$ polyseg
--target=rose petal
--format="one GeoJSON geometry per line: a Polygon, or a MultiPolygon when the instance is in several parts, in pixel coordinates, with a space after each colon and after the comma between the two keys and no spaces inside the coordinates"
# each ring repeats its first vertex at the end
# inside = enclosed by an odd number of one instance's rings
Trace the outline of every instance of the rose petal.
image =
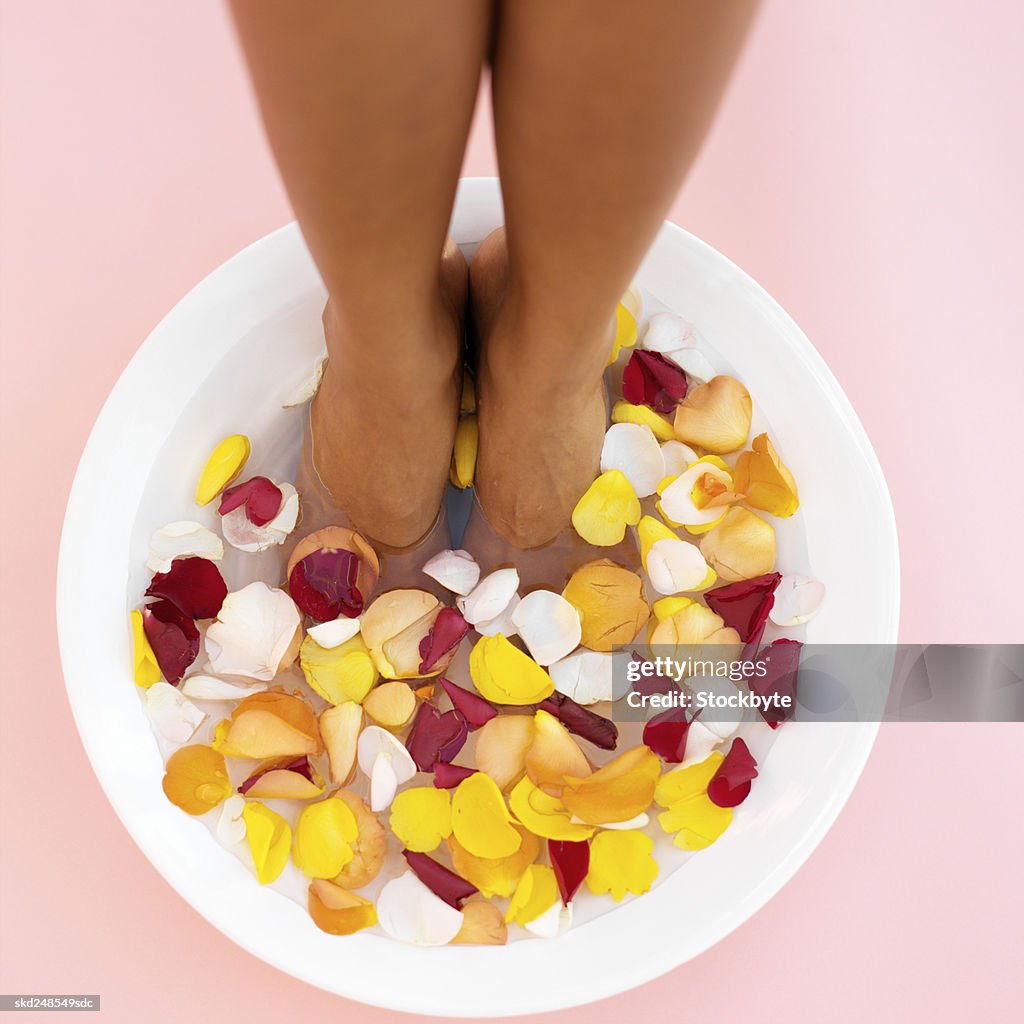
{"type": "Polygon", "coordinates": [[[612,654],[586,650],[569,656],[548,666],[548,670],[556,691],[581,705],[587,705],[602,701],[613,701],[624,695],[615,691],[614,660],[612,654]]]}
{"type": "Polygon", "coordinates": [[[496,617],[475,623],[474,628],[481,636],[492,637],[501,634],[508,640],[517,635],[517,629],[512,619],[521,599],[518,594],[513,594],[508,604],[496,617]]]}
{"type": "Polygon", "coordinates": [[[524,705],[537,703],[550,695],[554,688],[550,676],[526,654],[515,647],[502,634],[492,637],[481,637],[474,646],[469,659],[470,675],[479,693],[486,699],[499,704],[524,705]]]}
{"type": "Polygon", "coordinates": [[[221,539],[215,534],[198,523],[190,521],[176,521],[169,524],[153,533],[149,545],[149,556],[146,563],[147,568],[154,573],[168,573],[174,560],[187,557],[198,557],[213,560],[220,560],[223,556],[224,551],[221,539]]]}
{"type": "Polygon", "coordinates": [[[520,823],[534,835],[542,838],[559,840],[578,841],[589,839],[596,830],[595,826],[573,821],[568,810],[558,797],[546,793],[532,782],[528,777],[524,776],[513,788],[509,796],[510,807],[520,823]]]}
{"type": "Polygon", "coordinates": [[[665,353],[666,357],[678,366],[686,373],[688,380],[702,384],[712,379],[717,372],[713,365],[704,354],[697,347],[685,347],[665,353]]]}
{"type": "Polygon", "coordinates": [[[588,759],[564,725],[552,714],[542,709],[535,711],[533,740],[524,760],[527,775],[535,785],[554,795],[560,794],[564,776],[585,777],[591,773],[592,767],[588,759]]]}
{"type": "MultiPolygon", "coordinates": [[[[675,537],[657,539],[652,545],[644,562],[653,590],[665,595],[673,595],[681,592],[701,589],[709,579],[709,567],[697,546],[675,537]]],[[[713,573],[710,577],[713,583],[713,573]]]]}
{"type": "Polygon", "coordinates": [[[602,750],[613,750],[617,747],[618,731],[615,723],[591,711],[564,694],[554,693],[537,706],[553,715],[572,733],[586,739],[602,750]]]}
{"type": "Polygon", "coordinates": [[[208,745],[196,744],[182,747],[173,752],[166,762],[162,788],[169,801],[190,815],[196,816],[204,814],[229,797],[233,791],[223,755],[208,745]]]}
{"type": "Polygon", "coordinates": [[[142,610],[135,609],[130,612],[130,623],[132,635],[132,665],[133,679],[136,685],[144,689],[152,686],[161,679],[161,669],[146,634],[142,610]]]}
{"type": "Polygon", "coordinates": [[[238,675],[268,682],[292,663],[298,651],[301,619],[298,610],[288,594],[258,581],[227,595],[216,620],[206,631],[206,650],[212,671],[224,675],[238,675]]]}
{"type": "Polygon", "coordinates": [[[476,586],[480,578],[480,568],[469,552],[459,549],[442,551],[427,561],[423,567],[423,572],[449,590],[461,596],[468,595],[476,586]]]}
{"type": "Polygon", "coordinates": [[[503,612],[516,593],[520,580],[518,571],[514,568],[506,568],[494,571],[478,583],[467,596],[458,602],[458,606],[466,621],[473,625],[491,620],[503,612]]]}
{"type": "Polygon", "coordinates": [[[266,691],[267,687],[263,684],[242,684],[201,673],[194,673],[184,678],[179,685],[180,692],[192,700],[208,700],[213,701],[240,700],[254,693],[266,691]]]}
{"type": "Polygon", "coordinates": [[[216,829],[216,833],[218,840],[222,845],[230,847],[239,843],[245,838],[246,830],[243,814],[246,803],[245,799],[236,792],[223,801],[216,829]]]}
{"type": "Polygon", "coordinates": [[[442,677],[439,682],[455,708],[467,722],[470,729],[477,729],[481,727],[497,715],[497,710],[488,702],[478,695],[456,685],[446,678],[442,677]]]}
{"type": "Polygon", "coordinates": [[[362,637],[358,634],[347,641],[335,647],[327,649],[320,647],[310,634],[303,640],[299,650],[299,663],[307,683],[318,695],[335,705],[350,701],[361,703],[367,696],[378,679],[378,672],[362,637]]]}
{"type": "Polygon", "coordinates": [[[174,560],[168,573],[156,573],[146,591],[144,596],[161,598],[171,602],[192,620],[216,618],[227,594],[227,587],[216,565],[210,560],[199,557],[187,557],[174,560]]]}
{"type": "Polygon", "coordinates": [[[367,726],[358,737],[357,756],[360,769],[371,778],[371,811],[381,811],[390,804],[397,786],[409,780],[416,774],[417,766],[404,745],[388,731],[378,726],[367,726]]]}
{"type": "Polygon", "coordinates": [[[674,477],[683,474],[689,466],[698,459],[697,454],[688,446],[679,441],[673,440],[662,443],[660,447],[664,463],[664,477],[674,477]]]}
{"type": "Polygon", "coordinates": [[[404,790],[393,799],[389,821],[392,831],[407,850],[423,854],[433,850],[451,834],[451,798],[446,790],[430,786],[420,786],[404,790]]]}
{"type": "Polygon", "coordinates": [[[659,482],[667,475],[663,452],[649,426],[630,423],[615,423],[607,431],[602,449],[600,464],[601,471],[620,470],[626,477],[638,497],[642,498],[655,492],[659,482]]]}
{"type": "Polygon", "coordinates": [[[795,478],[782,462],[765,432],[754,438],[751,443],[752,450],[741,453],[736,463],[735,474],[737,490],[745,494],[746,503],[778,517],[790,517],[800,505],[795,478]]]}
{"type": "Polygon", "coordinates": [[[256,693],[247,697],[234,708],[229,718],[222,721],[215,730],[213,746],[227,756],[250,758],[255,760],[295,758],[322,753],[323,747],[316,718],[309,703],[300,694],[290,694],[277,689],[263,693],[256,693]]]}
{"type": "Polygon", "coordinates": [[[776,547],[775,531],[770,524],[745,508],[734,506],[728,511],[723,519],[701,539],[700,549],[708,563],[722,579],[731,582],[754,578],[771,572],[775,565],[776,547]]]}
{"type": "Polygon", "coordinates": [[[298,407],[306,404],[314,397],[318,391],[327,362],[326,353],[317,360],[311,372],[292,389],[282,404],[282,408],[287,409],[298,407]]]}
{"type": "Polygon", "coordinates": [[[692,347],[696,344],[696,333],[694,327],[682,317],[670,312],[659,312],[651,315],[640,340],[641,349],[666,354],[681,348],[692,347]]]}
{"type": "Polygon", "coordinates": [[[653,799],[661,768],[659,758],[645,746],[639,746],[623,752],[585,778],[566,776],[560,798],[570,813],[591,824],[606,822],[626,821],[647,810],[653,799]]]}
{"type": "Polygon", "coordinates": [[[312,879],[308,892],[307,908],[311,918],[318,928],[331,935],[350,935],[377,923],[376,909],[370,901],[327,879],[312,879]]]}
{"type": "Polygon", "coordinates": [[[324,710],[319,716],[319,728],[329,759],[331,779],[336,785],[346,785],[353,774],[356,759],[358,738],[364,723],[363,710],[357,702],[347,701],[324,710]]]}
{"type": "Polygon", "coordinates": [[[385,884],[377,899],[377,915],[380,926],[387,934],[396,940],[419,946],[434,946],[445,945],[457,935],[462,925],[462,912],[438,898],[411,870],[385,884]]]}
{"type": "Polygon", "coordinates": [[[169,742],[179,744],[187,742],[206,718],[206,714],[197,707],[173,686],[165,682],[157,682],[146,690],[146,708],[147,714],[156,732],[169,742]]]}
{"type": "Polygon", "coordinates": [[[659,441],[670,441],[675,439],[674,428],[672,424],[647,406],[637,405],[624,401],[620,401],[615,404],[612,410],[612,422],[617,423],[634,423],[648,426],[659,441]]]}
{"type": "Polygon", "coordinates": [[[595,894],[609,894],[617,901],[622,900],[628,891],[638,895],[648,891],[658,875],[658,864],[651,855],[653,840],[645,834],[637,831],[608,831],[597,834],[591,844],[589,869],[586,879],[588,889],[595,894]]]}
{"type": "Polygon", "coordinates": [[[246,826],[246,835],[258,880],[263,885],[270,884],[278,878],[287,864],[291,847],[292,832],[289,823],[281,816],[258,801],[248,801],[242,815],[246,826]]]}
{"type": "Polygon", "coordinates": [[[786,574],[782,578],[774,594],[774,603],[769,613],[770,620],[780,626],[792,626],[804,624],[816,615],[825,597],[826,590],[824,584],[808,576],[796,574],[786,574]]]}
{"type": "MultiPolygon", "coordinates": [[[[299,757],[274,758],[262,763],[238,787],[239,794],[269,798],[288,798],[307,799],[321,794],[324,790],[323,780],[319,778],[307,754],[299,757]]],[[[340,867],[331,874],[336,874],[340,867]]]]}
{"type": "Polygon", "coordinates": [[[551,907],[558,905],[559,893],[557,882],[553,869],[546,865],[534,864],[527,868],[520,880],[513,895],[505,917],[506,923],[514,922],[525,927],[539,918],[551,907]]]}
{"type": "Polygon", "coordinates": [[[581,643],[593,651],[609,652],[616,646],[629,643],[638,635],[648,621],[650,610],[644,597],[643,582],[637,574],[606,559],[601,559],[584,565],[575,571],[563,591],[563,595],[578,611],[582,625],[581,643]]]}
{"type": "Polygon", "coordinates": [[[321,648],[329,650],[338,647],[351,639],[360,632],[361,623],[360,619],[341,616],[336,619],[324,622],[311,627],[307,631],[307,635],[313,638],[314,642],[321,648]]]}
{"type": "Polygon", "coordinates": [[[479,444],[479,433],[476,414],[467,414],[459,419],[454,443],[449,477],[453,486],[462,489],[472,486],[474,478],[479,444]]]}
{"type": "Polygon", "coordinates": [[[623,373],[622,390],[624,400],[635,405],[645,405],[661,413],[670,413],[687,394],[687,384],[684,372],[661,353],[637,349],[632,355],[623,373]]]}
{"type": "Polygon", "coordinates": [[[684,708],[672,708],[660,713],[646,722],[643,731],[643,743],[668,763],[681,763],[685,758],[688,734],[692,723],[684,708]]]}
{"type": "Polygon", "coordinates": [[[265,526],[275,518],[280,510],[283,502],[283,493],[269,478],[257,476],[223,491],[217,513],[223,516],[237,508],[244,507],[248,519],[256,526],[265,526]]]}
{"type": "Polygon", "coordinates": [[[664,517],[679,525],[686,526],[690,533],[704,533],[723,517],[727,506],[741,497],[735,490],[732,474],[727,465],[718,456],[703,456],[691,464],[675,479],[667,478],[658,485],[659,496],[658,509],[664,517]],[[708,493],[713,490],[716,496],[711,500],[708,493]]]}
{"type": "Polygon", "coordinates": [[[611,352],[608,361],[609,366],[616,361],[622,349],[632,347],[636,342],[638,334],[636,314],[624,304],[620,302],[617,306],[615,314],[615,333],[611,352]]]}
{"type": "Polygon", "coordinates": [[[502,912],[493,904],[485,900],[476,900],[468,902],[462,909],[463,925],[451,944],[488,945],[504,945],[507,941],[507,929],[502,912]]]}
{"type": "Polygon", "coordinates": [[[363,596],[357,586],[359,559],[352,551],[320,548],[306,556],[294,566],[289,576],[289,592],[300,610],[318,622],[332,620],[343,614],[351,618],[357,617],[363,610],[363,596]]]}
{"type": "MultiPolygon", "coordinates": [[[[725,627],[722,619],[709,609],[693,601],[689,601],[686,605],[681,607],[668,617],[661,620],[652,632],[649,639],[649,645],[653,648],[663,645],[686,647],[692,645],[715,644],[732,644],[739,645],[739,636],[734,629],[725,627]]],[[[687,651],[688,656],[701,652],[687,651]]]]}
{"type": "Polygon", "coordinates": [[[546,666],[566,656],[579,645],[582,634],[580,615],[574,606],[559,594],[545,590],[536,590],[522,598],[512,615],[512,620],[533,658],[539,665],[546,666]]]}
{"type": "Polygon", "coordinates": [[[145,634],[166,681],[175,685],[198,655],[200,643],[199,632],[194,622],[175,605],[166,599],[151,603],[142,610],[143,625],[145,634]]]}
{"type": "Polygon", "coordinates": [[[748,580],[740,581],[707,591],[704,597],[709,608],[720,616],[726,625],[735,629],[745,644],[763,626],[774,604],[774,594],[782,577],[780,573],[771,573],[748,580]]]}
{"type": "Polygon", "coordinates": [[[589,842],[583,841],[548,840],[549,857],[556,877],[563,905],[568,905],[589,871],[590,853],[589,842]]]}
{"type": "Polygon", "coordinates": [[[444,656],[454,651],[469,632],[471,627],[458,610],[450,607],[443,607],[429,630],[419,645],[419,652],[422,660],[419,666],[419,672],[425,675],[431,671],[444,656]]]}
{"type": "Polygon", "coordinates": [[[453,908],[460,909],[464,901],[478,892],[477,888],[424,853],[403,849],[402,854],[409,866],[419,879],[436,895],[453,908]]]}
{"type": "Polygon", "coordinates": [[[251,449],[250,441],[245,435],[236,434],[228,437],[219,443],[208,458],[197,485],[196,496],[196,503],[202,506],[210,502],[241,473],[248,459],[251,449]]]}
{"type": "Polygon", "coordinates": [[[742,803],[749,794],[752,780],[758,776],[757,763],[743,739],[736,738],[708,786],[707,795],[719,807],[735,807],[742,803]]]}
{"type": "Polygon", "coordinates": [[[476,772],[459,784],[452,795],[452,831],[459,844],[470,853],[478,857],[489,858],[507,857],[515,853],[522,845],[522,836],[512,827],[511,818],[502,793],[494,781],[482,772],[476,772]]]}
{"type": "Polygon", "coordinates": [[[495,858],[481,858],[469,853],[458,842],[453,834],[447,841],[455,871],[479,889],[483,896],[508,898],[512,896],[520,879],[528,867],[535,862],[540,852],[540,841],[523,824],[513,823],[513,829],[520,835],[521,846],[509,857],[495,858]]]}
{"type": "Polygon", "coordinates": [[[625,475],[620,470],[609,470],[598,477],[579,500],[572,513],[572,523],[576,531],[585,541],[596,546],[614,546],[624,539],[626,525],[636,525],[641,517],[641,508],[637,496],[625,475]]]}
{"type": "Polygon", "coordinates": [[[746,388],[734,378],[720,375],[691,390],[676,410],[674,424],[675,435],[678,440],[718,453],[735,451],[745,443],[750,429],[752,406],[750,396],[746,388]]]}
{"type": "Polygon", "coordinates": [[[281,483],[282,502],[278,513],[264,526],[257,526],[248,517],[245,505],[237,508],[221,516],[221,528],[224,538],[234,548],[247,552],[260,552],[284,543],[297,524],[300,510],[299,496],[291,483],[281,483]]]}
{"type": "Polygon", "coordinates": [[[468,736],[468,722],[458,710],[442,712],[431,704],[422,703],[419,707],[412,729],[406,741],[408,752],[418,769],[422,771],[432,771],[438,762],[450,762],[461,750],[468,736]]]}
{"type": "Polygon", "coordinates": [[[797,698],[799,663],[803,643],[790,639],[777,639],[759,653],[758,660],[763,668],[765,674],[752,676],[747,682],[751,691],[765,698],[777,693],[781,698],[790,697],[790,707],[758,707],[760,714],[773,729],[795,714],[797,698]]]}

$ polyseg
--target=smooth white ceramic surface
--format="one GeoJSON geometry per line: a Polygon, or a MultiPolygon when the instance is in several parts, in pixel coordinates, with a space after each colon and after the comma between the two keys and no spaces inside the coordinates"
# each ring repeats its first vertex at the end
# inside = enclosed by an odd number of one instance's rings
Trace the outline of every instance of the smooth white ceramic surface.
{"type": "MultiPolygon", "coordinates": [[[[609,996],[657,976],[708,949],[762,906],[802,864],[834,821],[861,772],[878,728],[872,724],[788,725],[781,731],[764,772],[728,833],[644,898],[636,899],[554,941],[524,941],[502,948],[410,948],[370,934],[340,940],[317,931],[301,907],[273,890],[260,888],[243,865],[161,795],[162,762],[130,675],[126,592],[139,567],[129,547],[145,504],[161,494],[161,475],[190,478],[213,438],[238,430],[258,438],[271,431],[283,398],[304,375],[322,344],[318,328],[324,290],[294,224],[264,238],[230,260],[189,293],[152,333],[119,380],[95,425],[72,489],[63,533],[58,582],[58,614],[62,660],[73,713],[97,776],[128,831],[172,886],[219,929],[258,957],[310,983],[364,1002],[397,1009],[452,1016],[501,1016],[565,1007],[609,996]],[[203,391],[196,383],[223,374],[230,359],[232,388],[203,391]],[[165,451],[165,441],[183,428],[196,444],[177,453],[165,451]],[[247,359],[248,346],[258,346],[260,359],[247,359]],[[531,980],[528,987],[512,987],[514,978],[531,980]]],[[[643,286],[696,323],[705,339],[741,372],[800,484],[808,557],[830,594],[808,637],[817,642],[892,643],[898,624],[898,553],[892,508],[880,468],[855,414],[823,361],[790,318],[754,281],[705,243],[666,223],[638,274],[643,286]]],[[[493,179],[469,179],[460,186],[452,227],[455,240],[471,246],[502,220],[499,188],[493,179]]]]}

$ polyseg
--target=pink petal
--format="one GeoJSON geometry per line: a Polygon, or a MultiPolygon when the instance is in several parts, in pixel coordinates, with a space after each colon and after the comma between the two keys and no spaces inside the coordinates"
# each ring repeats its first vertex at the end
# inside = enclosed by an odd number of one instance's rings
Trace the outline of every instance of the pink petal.
{"type": "Polygon", "coordinates": [[[426,674],[447,654],[456,647],[472,628],[456,608],[446,607],[441,610],[430,629],[419,645],[419,653],[422,660],[418,670],[421,674],[426,674]]]}
{"type": "Polygon", "coordinates": [[[147,597],[161,598],[171,602],[189,618],[193,620],[211,619],[217,617],[227,593],[227,587],[216,565],[208,559],[200,557],[189,557],[174,560],[168,573],[156,573],[145,593],[147,597]]]}
{"type": "Polygon", "coordinates": [[[687,383],[685,374],[681,368],[660,353],[638,349],[633,352],[623,374],[623,398],[632,404],[648,406],[660,413],[670,413],[687,394],[687,383]]]}
{"type": "Polygon", "coordinates": [[[403,849],[402,853],[411,869],[423,884],[446,903],[459,910],[463,901],[478,892],[477,888],[461,877],[428,856],[424,853],[403,849]]]}
{"type": "Polygon", "coordinates": [[[265,526],[275,518],[280,510],[283,500],[283,492],[267,477],[257,476],[224,491],[221,498],[218,513],[223,516],[244,504],[246,517],[254,526],[265,526]]]}
{"type": "Polygon", "coordinates": [[[752,780],[757,777],[757,763],[743,739],[736,738],[709,784],[707,792],[712,802],[721,807],[728,808],[740,805],[749,794],[752,780]]]}
{"type": "Polygon", "coordinates": [[[708,607],[722,618],[726,626],[734,628],[739,634],[744,644],[762,633],[769,614],[774,604],[774,593],[782,577],[780,573],[772,573],[747,580],[743,580],[707,591],[704,596],[708,607]]]}
{"type": "Polygon", "coordinates": [[[555,716],[572,733],[586,739],[601,749],[613,750],[617,747],[618,731],[617,726],[611,721],[580,705],[565,695],[556,692],[537,706],[555,716]]]}
{"type": "Polygon", "coordinates": [[[162,673],[169,684],[176,685],[197,656],[199,649],[199,631],[194,622],[169,600],[159,600],[147,606],[142,610],[144,630],[162,673]]]}
{"type": "Polygon", "coordinates": [[[768,696],[777,693],[782,697],[791,697],[790,707],[767,707],[758,709],[764,719],[773,729],[796,713],[797,681],[802,642],[789,639],[778,639],[761,651],[756,660],[763,664],[766,670],[765,675],[755,675],[747,680],[750,690],[761,696],[768,696]]]}
{"type": "Polygon", "coordinates": [[[476,773],[475,769],[440,761],[434,763],[434,774],[433,785],[440,789],[454,789],[461,781],[476,773]]]}
{"type": "Polygon", "coordinates": [[[548,839],[549,856],[562,898],[563,905],[568,905],[588,873],[590,860],[589,843],[585,841],[563,841],[548,839]]]}
{"type": "Polygon", "coordinates": [[[248,777],[238,788],[238,792],[244,795],[262,777],[270,771],[290,771],[295,772],[310,782],[313,783],[312,768],[308,756],[304,755],[284,765],[272,765],[262,770],[258,770],[248,777]]]}
{"type": "Polygon", "coordinates": [[[467,721],[470,729],[474,730],[481,727],[497,715],[497,711],[490,703],[480,696],[461,687],[442,677],[439,681],[455,708],[467,721]]]}
{"type": "Polygon", "coordinates": [[[684,760],[689,729],[696,717],[688,718],[684,708],[671,708],[653,717],[645,724],[642,736],[643,743],[667,763],[679,763],[684,760]]]}
{"type": "Polygon", "coordinates": [[[423,702],[419,708],[411,731],[406,741],[406,747],[420,771],[432,771],[438,762],[450,762],[461,750],[468,736],[468,722],[456,709],[442,713],[432,705],[423,702]]]}
{"type": "Polygon", "coordinates": [[[342,614],[350,618],[356,618],[363,610],[363,598],[356,584],[359,568],[359,557],[349,550],[320,548],[310,553],[293,567],[289,580],[289,592],[299,609],[317,622],[331,621],[342,614]]]}

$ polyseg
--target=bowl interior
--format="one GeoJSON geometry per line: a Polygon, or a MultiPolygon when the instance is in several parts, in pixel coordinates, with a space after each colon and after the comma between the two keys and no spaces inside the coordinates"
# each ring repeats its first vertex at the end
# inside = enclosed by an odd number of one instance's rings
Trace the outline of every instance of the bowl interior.
{"type": "MultiPolygon", "coordinates": [[[[450,1016],[523,1014],[588,1002],[646,981],[707,949],[763,905],[806,859],[841,809],[861,770],[876,733],[872,723],[790,724],[779,733],[765,772],[724,838],[663,881],[654,895],[631,901],[552,942],[520,942],[504,948],[409,948],[369,934],[340,940],[318,932],[300,907],[256,881],[204,828],[161,798],[162,761],[131,680],[126,622],[128,589],[139,577],[152,524],[190,514],[181,504],[181,480],[194,481],[212,438],[239,432],[294,447],[303,427],[301,413],[281,427],[281,403],[308,372],[323,346],[319,320],[325,292],[294,224],[247,248],[204,280],[159,325],[124,372],[97,421],[77,474],[65,522],[58,583],[58,622],[67,688],[79,730],[101,784],[135,841],[178,892],[228,936],[267,962],[325,989],[380,1006],[450,1016]],[[514,978],[531,978],[530,986],[512,987],[514,978]]],[[[887,643],[896,640],[899,583],[895,528],[888,493],[874,454],[848,402],[824,363],[789,317],[758,285],[717,252],[676,226],[666,224],[640,270],[639,283],[689,319],[746,382],[800,484],[807,560],[829,587],[829,596],[808,637],[817,642],[887,643]],[[855,546],[840,539],[866,534],[871,543],[855,546]]],[[[504,217],[494,179],[468,179],[461,184],[452,223],[453,237],[469,251],[504,217]]]]}

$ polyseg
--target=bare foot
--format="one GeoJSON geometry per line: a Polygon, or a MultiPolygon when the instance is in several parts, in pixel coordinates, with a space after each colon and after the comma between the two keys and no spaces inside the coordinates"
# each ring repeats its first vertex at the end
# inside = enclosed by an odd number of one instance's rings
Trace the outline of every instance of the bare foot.
{"type": "Polygon", "coordinates": [[[461,251],[450,241],[442,257],[436,301],[420,317],[400,315],[382,309],[379,322],[360,325],[360,337],[340,339],[349,330],[329,302],[323,318],[330,359],[311,409],[312,452],[310,458],[318,478],[351,523],[379,547],[399,549],[418,544],[435,528],[447,483],[459,405],[462,372],[461,317],[466,302],[467,270],[461,251]]]}

